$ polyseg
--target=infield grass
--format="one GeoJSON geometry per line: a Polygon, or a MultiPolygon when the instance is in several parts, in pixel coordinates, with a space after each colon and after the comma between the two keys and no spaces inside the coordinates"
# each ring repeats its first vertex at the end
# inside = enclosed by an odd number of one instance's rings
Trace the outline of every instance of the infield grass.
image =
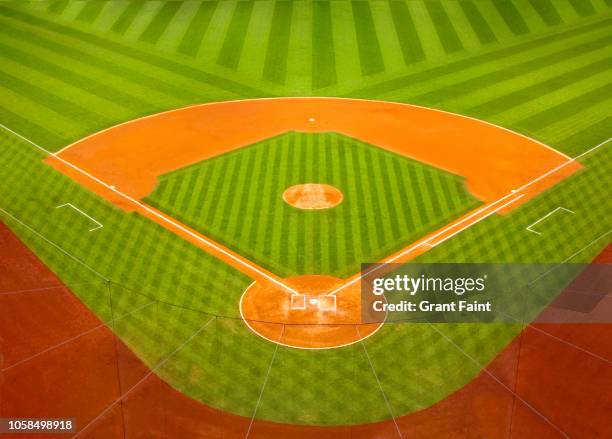
{"type": "MultiPolygon", "coordinates": [[[[137,117],[188,104],[275,95],[340,95],[420,104],[474,116],[534,137],[573,157],[612,136],[610,50],[612,31],[609,0],[494,0],[353,2],[258,2],[252,7],[240,2],[91,1],[59,0],[0,3],[0,122],[53,152],[93,132],[137,117]]],[[[388,325],[366,342],[338,350],[309,352],[280,347],[272,364],[274,346],[251,333],[237,317],[239,297],[251,280],[148,220],[116,208],[43,163],[44,154],[1,128],[0,132],[0,217],[103,321],[134,310],[134,314],[112,327],[151,368],[182,345],[181,350],[158,371],[171,385],[195,399],[235,413],[252,416],[261,395],[257,418],[308,424],[357,423],[391,418],[384,394],[395,416],[427,407],[465,385],[517,334],[522,325],[388,325]],[[54,209],[69,201],[103,223],[105,228],[89,233],[90,224],[75,212],[54,209]]],[[[587,261],[610,241],[611,158],[609,145],[581,159],[585,169],[505,216],[492,216],[429,251],[419,259],[432,262],[536,262],[587,261]],[[577,213],[551,218],[537,236],[524,228],[560,205],[577,213]]],[[[352,234],[341,235],[342,247],[315,250],[314,243],[295,237],[308,255],[329,255],[322,267],[293,255],[286,270],[343,269],[349,266],[344,254],[359,258],[349,239],[358,227],[352,222],[352,234]]],[[[356,241],[359,251],[377,251],[395,231],[406,232],[402,222],[370,227],[375,222],[374,209],[363,211],[371,236],[356,241]]],[[[256,243],[265,227],[249,228],[259,217],[246,218],[241,229],[234,215],[231,232],[256,243]]],[[[242,158],[240,170],[262,158],[255,154],[242,158]]],[[[186,190],[179,206],[197,207],[186,190]]],[[[267,184],[282,182],[272,171],[267,184]]],[[[298,229],[297,218],[284,230],[298,229]]],[[[287,238],[277,234],[274,245],[287,238]]],[[[321,229],[329,235],[331,223],[321,229]]]]}
{"type": "Polygon", "coordinates": [[[348,137],[332,133],[311,134],[301,133],[288,133],[161,176],[157,188],[145,201],[233,249],[242,255],[283,277],[304,274],[327,274],[344,277],[357,273],[363,261],[377,261],[409,244],[480,204],[467,190],[463,178],[348,137]],[[341,204],[331,209],[312,211],[294,208],[283,201],[282,193],[291,186],[305,183],[323,183],[332,185],[343,192],[344,198],[341,204]]]}

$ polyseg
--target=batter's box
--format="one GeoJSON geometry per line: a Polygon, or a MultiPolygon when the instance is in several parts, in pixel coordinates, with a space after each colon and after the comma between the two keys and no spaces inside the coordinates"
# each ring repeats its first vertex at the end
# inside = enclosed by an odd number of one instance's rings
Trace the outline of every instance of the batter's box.
{"type": "Polygon", "coordinates": [[[291,304],[290,308],[293,310],[302,310],[306,309],[306,305],[308,298],[308,296],[304,295],[297,295],[293,294],[295,295],[291,295],[291,304]]]}
{"type": "Polygon", "coordinates": [[[299,295],[291,295],[291,310],[304,310],[308,308],[313,308],[315,307],[322,311],[336,311],[336,295],[321,295],[317,296],[299,295]]]}
{"type": "Polygon", "coordinates": [[[321,295],[323,296],[318,296],[316,297],[317,303],[319,310],[324,311],[336,311],[336,305],[337,301],[335,295],[321,295]]]}

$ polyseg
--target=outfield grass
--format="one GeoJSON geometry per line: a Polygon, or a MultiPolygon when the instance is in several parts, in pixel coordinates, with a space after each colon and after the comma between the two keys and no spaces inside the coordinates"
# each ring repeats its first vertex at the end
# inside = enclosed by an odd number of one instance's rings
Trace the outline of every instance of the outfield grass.
{"type": "MultiPolygon", "coordinates": [[[[97,130],[143,115],[194,103],[274,95],[342,95],[422,104],[481,118],[532,136],[568,154],[576,156],[611,136],[609,55],[612,32],[609,0],[420,1],[340,2],[256,2],[250,7],[234,1],[208,2],[121,1],[97,2],[61,1],[3,2],[0,7],[0,122],[52,151],[97,130]]],[[[467,354],[484,366],[517,332],[521,325],[388,325],[364,343],[333,351],[307,352],[280,347],[270,368],[275,347],[251,333],[237,317],[237,300],[251,280],[148,220],[119,210],[42,163],[43,153],[4,130],[0,130],[0,209],[1,218],[105,321],[137,309],[135,314],[112,324],[114,330],[152,367],[196,333],[195,338],[159,370],[171,385],[196,399],[236,413],[252,416],[268,369],[270,373],[256,416],[279,421],[313,424],[356,423],[390,418],[389,411],[365,354],[366,349],[395,416],[429,406],[471,380],[481,369],[468,360],[467,354]],[[88,233],[89,223],[73,212],[54,208],[69,201],[106,225],[102,230],[88,233]],[[16,218],[62,248],[55,247],[12,218],[16,218]],[[440,336],[445,333],[463,352],[440,336]]],[[[611,158],[609,145],[581,159],[586,169],[505,216],[492,216],[422,255],[422,261],[542,262],[587,261],[610,240],[611,158]],[[525,227],[560,205],[577,214],[550,218],[541,236],[525,232],[525,227]]],[[[387,241],[373,230],[376,243],[387,241]]]]}
{"type": "Polygon", "coordinates": [[[359,271],[362,261],[378,261],[481,204],[467,192],[463,178],[350,138],[334,133],[313,134],[288,133],[162,176],[155,190],[145,201],[233,249],[249,259],[284,277],[302,274],[327,274],[346,277],[359,271]],[[303,183],[325,183],[340,189],[344,195],[342,203],[333,209],[309,211],[293,208],[283,201],[282,194],[288,187],[303,183]]]}

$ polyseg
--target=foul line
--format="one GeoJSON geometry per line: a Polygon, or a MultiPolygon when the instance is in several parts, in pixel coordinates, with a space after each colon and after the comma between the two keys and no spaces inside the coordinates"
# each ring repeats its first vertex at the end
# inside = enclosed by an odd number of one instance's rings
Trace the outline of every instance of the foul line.
{"type": "MultiPolygon", "coordinates": [[[[392,263],[421,246],[426,245],[431,248],[435,246],[470,227],[511,204],[524,196],[526,194],[521,194],[483,216],[475,221],[464,226],[450,235],[435,243],[431,243],[430,241],[483,212],[505,199],[514,194],[511,193],[494,202],[482,207],[468,216],[457,222],[452,224],[425,240],[417,243],[411,246],[399,254],[383,262],[386,264],[392,263]]],[[[383,264],[377,264],[375,267],[343,285],[328,293],[328,295],[334,295],[346,288],[360,281],[365,277],[382,268],[383,264]]]]}
{"type": "Polygon", "coordinates": [[[81,214],[86,217],[97,225],[96,227],[89,229],[89,232],[97,230],[104,227],[101,223],[84,212],[75,206],[70,203],[66,203],[55,207],[57,208],[56,209],[60,208],[69,207],[75,210],[81,214]]]}
{"type": "MultiPolygon", "coordinates": [[[[525,193],[513,199],[507,203],[457,231],[451,235],[436,243],[431,243],[432,240],[497,204],[525,189],[531,186],[541,180],[583,157],[591,153],[610,142],[612,138],[609,138],[604,141],[596,145],[584,152],[566,161],[538,177],[513,190],[497,200],[482,207],[466,217],[457,222],[452,224],[425,240],[417,243],[411,246],[401,253],[383,262],[390,263],[424,245],[432,247],[440,243],[479,222],[525,195],[525,193]]],[[[361,281],[364,277],[381,268],[383,266],[379,264],[370,271],[360,275],[356,278],[339,287],[328,294],[333,296],[347,287],[361,281]]]]}
{"type": "Polygon", "coordinates": [[[118,190],[113,186],[108,184],[96,177],[60,157],[56,154],[51,152],[4,125],[0,124],[2,128],[37,148],[46,154],[53,157],[99,184],[117,194],[151,214],[187,234],[193,238],[223,254],[239,264],[244,266],[293,294],[299,295],[297,291],[275,278],[262,271],[257,267],[241,259],[200,235],[195,233],[144,204],[125,194],[118,190]]]}
{"type": "Polygon", "coordinates": [[[542,233],[532,229],[532,227],[536,225],[555,213],[560,210],[562,210],[568,212],[572,214],[575,214],[575,212],[569,209],[562,207],[557,207],[557,208],[553,210],[530,225],[526,227],[526,231],[527,230],[538,235],[542,235],[542,233]]]}
{"type": "Polygon", "coordinates": [[[30,231],[72,259],[76,261],[98,276],[105,281],[108,282],[110,280],[97,271],[78,258],[74,256],[55,243],[50,240],[26,224],[2,208],[0,206],[0,211],[10,218],[30,231]]]}

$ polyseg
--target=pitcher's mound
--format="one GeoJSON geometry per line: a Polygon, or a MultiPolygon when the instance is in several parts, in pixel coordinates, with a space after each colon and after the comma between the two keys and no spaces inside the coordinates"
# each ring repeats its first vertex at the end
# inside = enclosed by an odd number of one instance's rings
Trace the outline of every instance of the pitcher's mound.
{"type": "Polygon", "coordinates": [[[285,202],[294,207],[302,209],[325,209],[334,207],[341,203],[343,199],[343,193],[338,189],[332,186],[325,184],[309,183],[307,184],[300,184],[292,186],[286,189],[283,194],[283,198],[285,202]]]}

